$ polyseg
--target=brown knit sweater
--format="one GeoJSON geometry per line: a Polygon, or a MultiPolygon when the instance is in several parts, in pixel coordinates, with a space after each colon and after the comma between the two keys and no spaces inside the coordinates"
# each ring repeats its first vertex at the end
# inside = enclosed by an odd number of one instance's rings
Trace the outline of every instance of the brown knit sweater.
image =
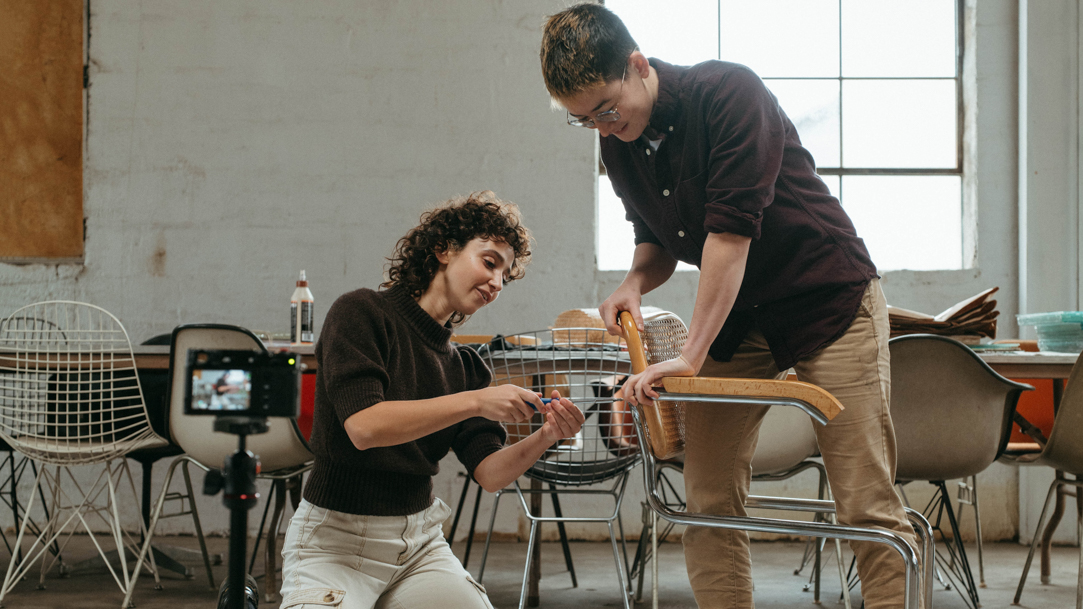
{"type": "Polygon", "coordinates": [[[305,486],[304,497],[314,505],[346,513],[383,516],[412,514],[425,509],[433,503],[432,478],[439,470],[438,462],[452,449],[471,475],[480,462],[502,447],[507,435],[500,424],[477,416],[414,441],[396,446],[357,450],[344,430],[344,420],[359,411],[380,402],[428,399],[489,386],[491,374],[478,354],[468,347],[450,345],[451,329],[436,322],[404,289],[394,287],[382,292],[362,289],[342,295],[328,311],[316,349],[318,368],[313,428],[310,442],[316,464],[305,486]]]}

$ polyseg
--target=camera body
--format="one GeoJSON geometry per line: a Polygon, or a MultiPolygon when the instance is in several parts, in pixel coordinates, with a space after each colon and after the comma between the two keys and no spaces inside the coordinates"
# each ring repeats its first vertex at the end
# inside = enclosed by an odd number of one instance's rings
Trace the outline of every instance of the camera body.
{"type": "Polygon", "coordinates": [[[187,354],[187,379],[184,407],[185,415],[245,416],[258,417],[284,417],[295,418],[299,415],[301,363],[298,354],[287,352],[269,354],[250,350],[212,350],[192,349],[187,354]]]}

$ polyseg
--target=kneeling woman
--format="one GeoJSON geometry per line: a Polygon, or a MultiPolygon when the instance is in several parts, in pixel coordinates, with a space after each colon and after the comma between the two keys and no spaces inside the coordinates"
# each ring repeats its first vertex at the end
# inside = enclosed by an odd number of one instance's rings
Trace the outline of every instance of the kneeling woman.
{"type": "Polygon", "coordinates": [[[328,311],[316,349],[318,372],[312,440],[316,464],[305,486],[302,502],[289,525],[283,551],[283,609],[310,606],[351,608],[394,607],[491,607],[482,587],[471,578],[445,542],[441,527],[451,509],[433,494],[432,478],[438,471],[438,463],[451,449],[479,484],[492,493],[514,481],[554,443],[579,431],[585,415],[565,397],[545,404],[536,393],[511,385],[490,387],[491,373],[474,350],[449,343],[453,326],[495,300],[506,283],[521,276],[530,257],[528,232],[520,222],[517,208],[485,192],[457,199],[423,215],[420,224],[398,242],[382,291],[362,289],[341,296],[328,311]],[[505,432],[499,421],[525,422],[536,410],[546,415],[543,426],[526,440],[504,448],[505,432]]]}

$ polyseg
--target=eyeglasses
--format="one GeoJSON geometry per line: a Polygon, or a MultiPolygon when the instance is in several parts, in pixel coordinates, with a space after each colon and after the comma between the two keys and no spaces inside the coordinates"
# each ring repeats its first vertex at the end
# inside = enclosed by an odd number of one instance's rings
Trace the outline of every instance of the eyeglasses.
{"type": "Polygon", "coordinates": [[[620,100],[627,71],[627,65],[626,63],[620,86],[618,91],[617,102],[612,109],[597,114],[593,118],[585,117],[581,119],[573,117],[566,111],[568,124],[577,127],[592,128],[596,127],[596,123],[614,122],[620,119],[621,115],[617,110],[620,100]]]}

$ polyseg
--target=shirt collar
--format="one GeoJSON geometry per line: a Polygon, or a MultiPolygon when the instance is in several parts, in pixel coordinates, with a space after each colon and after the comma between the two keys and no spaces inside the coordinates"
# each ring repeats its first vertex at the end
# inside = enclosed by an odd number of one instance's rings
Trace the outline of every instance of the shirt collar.
{"type": "Polygon", "coordinates": [[[680,91],[679,87],[682,68],[667,63],[656,58],[649,58],[649,64],[655,68],[658,78],[658,94],[651,114],[649,123],[650,127],[658,133],[664,135],[670,134],[670,128],[676,124],[680,110],[680,91]]]}
{"type": "Polygon", "coordinates": [[[441,325],[425,311],[407,289],[400,284],[395,284],[384,292],[394,305],[396,310],[407,322],[432,348],[442,352],[450,349],[449,343],[453,330],[450,324],[441,325]]]}

